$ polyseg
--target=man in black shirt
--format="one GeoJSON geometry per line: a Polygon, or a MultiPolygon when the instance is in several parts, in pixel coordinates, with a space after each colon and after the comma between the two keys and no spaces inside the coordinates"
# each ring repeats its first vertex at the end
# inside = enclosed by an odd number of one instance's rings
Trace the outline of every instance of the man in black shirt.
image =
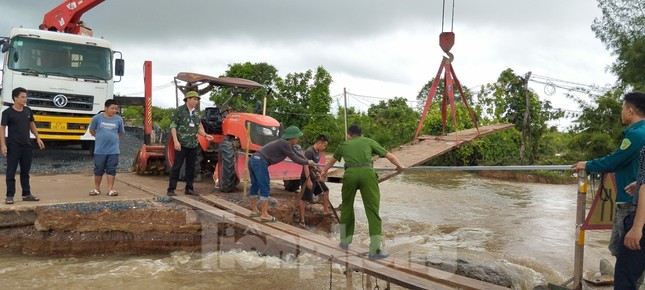
{"type": "MultiPolygon", "coordinates": [[[[302,170],[300,183],[302,187],[301,192],[301,197],[299,202],[300,208],[299,214],[300,220],[300,226],[305,226],[305,212],[306,202],[312,203],[314,194],[315,195],[323,194],[323,215],[330,215],[331,213],[329,202],[329,189],[326,185],[320,178],[319,169],[312,166],[305,165],[302,170]]],[[[328,144],[328,138],[324,135],[319,135],[316,139],[314,144],[305,151],[304,155],[308,160],[312,160],[317,164],[320,160],[320,153],[325,150],[328,144]]]]}
{"type": "Polygon", "coordinates": [[[32,161],[32,145],[29,132],[33,134],[40,149],[44,149],[44,144],[38,134],[30,108],[26,106],[27,102],[27,91],[23,88],[17,87],[12,92],[13,105],[3,111],[0,126],[0,142],[2,154],[7,157],[6,183],[7,191],[6,204],[13,204],[13,198],[16,190],[15,181],[15,176],[17,169],[19,163],[20,167],[20,180],[22,191],[22,197],[23,201],[39,201],[39,198],[31,194],[29,179],[29,173],[32,161]]]}

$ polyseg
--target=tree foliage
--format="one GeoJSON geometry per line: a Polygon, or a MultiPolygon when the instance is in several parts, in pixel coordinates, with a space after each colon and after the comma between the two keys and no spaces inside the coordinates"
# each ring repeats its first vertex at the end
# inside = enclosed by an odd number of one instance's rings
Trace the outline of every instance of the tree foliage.
{"type": "Polygon", "coordinates": [[[515,74],[511,68],[502,71],[496,83],[485,85],[478,95],[478,105],[485,114],[484,118],[489,120],[490,123],[510,123],[515,125],[515,129],[520,132],[525,131],[528,141],[526,153],[530,164],[534,164],[538,158],[540,148],[543,136],[550,130],[548,121],[555,120],[564,116],[564,114],[561,110],[553,108],[550,102],[546,100],[540,100],[539,96],[533,91],[527,91],[525,85],[526,80],[522,77],[515,74]],[[526,127],[524,125],[524,117],[527,110],[527,93],[529,101],[528,123],[526,127]]]}
{"type": "Polygon", "coordinates": [[[634,86],[637,90],[641,90],[645,89],[645,75],[641,72],[645,66],[645,1],[623,0],[598,0],[598,6],[602,12],[602,18],[595,18],[591,27],[597,38],[601,40],[605,45],[617,58],[611,69],[620,79],[623,83],[634,86]]]}

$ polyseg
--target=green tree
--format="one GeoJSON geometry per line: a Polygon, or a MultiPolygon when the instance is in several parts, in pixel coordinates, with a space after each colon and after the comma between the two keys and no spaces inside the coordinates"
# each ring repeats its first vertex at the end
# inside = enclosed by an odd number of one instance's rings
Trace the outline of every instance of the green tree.
{"type": "Polygon", "coordinates": [[[616,147],[622,139],[622,132],[625,128],[621,120],[622,102],[621,98],[624,93],[621,89],[616,89],[599,96],[590,95],[591,103],[580,99],[574,99],[578,103],[582,110],[570,131],[576,134],[571,139],[569,147],[578,152],[570,152],[569,155],[578,157],[578,160],[588,160],[611,153],[616,147]]]}
{"type": "Polygon", "coordinates": [[[371,124],[376,128],[370,128],[373,134],[371,138],[375,140],[388,149],[394,148],[411,141],[419,121],[419,115],[414,109],[407,105],[406,99],[398,97],[385,101],[381,101],[377,104],[370,106],[367,112],[367,116],[372,120],[371,124]]]}
{"type": "Polygon", "coordinates": [[[527,95],[524,78],[516,74],[510,68],[503,71],[500,75],[496,83],[486,85],[478,95],[478,105],[484,114],[486,118],[490,119],[490,123],[511,123],[515,125],[515,129],[521,133],[525,130],[529,132],[524,132],[527,137],[526,155],[530,164],[534,164],[538,156],[543,136],[550,130],[547,122],[553,120],[563,117],[564,113],[561,110],[553,108],[549,101],[541,101],[536,93],[531,91],[528,92],[529,106],[528,119],[529,123],[525,126],[526,101],[527,95]]]}
{"type": "MultiPolygon", "coordinates": [[[[479,122],[478,117],[480,113],[477,108],[472,106],[473,102],[472,92],[467,88],[464,87],[464,96],[462,96],[455,84],[454,97],[456,122],[457,128],[454,125],[451,114],[450,104],[446,103],[446,128],[444,132],[442,126],[442,103],[444,91],[444,82],[442,78],[439,83],[435,94],[429,108],[426,119],[424,123],[420,134],[440,135],[446,133],[454,132],[460,130],[474,128],[474,125],[466,108],[463,104],[462,98],[465,98],[472,110],[476,121],[479,122]]],[[[420,116],[424,110],[431,86],[434,79],[430,79],[419,92],[416,98],[418,104],[416,109],[420,116]]]]}
{"type": "MultiPolygon", "coordinates": [[[[159,125],[162,129],[167,130],[170,126],[172,115],[174,108],[169,108],[165,109],[154,106],[152,108],[152,120],[153,124],[159,125]]],[[[144,110],[142,106],[127,106],[123,111],[123,117],[128,124],[135,126],[143,126],[144,110]]]]}
{"type": "MultiPolygon", "coordinates": [[[[230,107],[235,110],[243,112],[250,112],[261,113],[262,103],[264,98],[268,93],[268,88],[273,87],[275,83],[279,78],[277,69],[273,66],[266,63],[254,63],[247,62],[241,63],[231,64],[223,76],[230,77],[242,78],[254,81],[266,87],[255,90],[243,89],[220,87],[216,87],[210,98],[213,103],[223,109],[230,107]]],[[[268,97],[271,98],[270,94],[268,97]]]]}
{"type": "Polygon", "coordinates": [[[645,67],[645,1],[623,0],[598,0],[598,6],[602,12],[602,18],[595,18],[591,27],[597,38],[601,40],[605,45],[617,58],[611,68],[612,72],[616,74],[624,84],[632,85],[638,90],[645,89],[645,76],[642,72],[642,68],[645,67]]]}
{"type": "Polygon", "coordinates": [[[332,81],[331,75],[322,67],[318,67],[315,71],[310,70],[300,73],[290,73],[283,79],[276,79],[276,92],[275,97],[268,103],[271,108],[271,114],[275,116],[282,124],[289,126],[294,125],[303,128],[308,124],[326,116],[330,110],[332,100],[329,91],[329,86],[332,81]]]}

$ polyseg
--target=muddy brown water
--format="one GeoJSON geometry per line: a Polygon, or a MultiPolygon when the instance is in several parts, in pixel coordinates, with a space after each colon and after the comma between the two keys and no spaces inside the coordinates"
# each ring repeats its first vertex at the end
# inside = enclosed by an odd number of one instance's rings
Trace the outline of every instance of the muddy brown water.
{"type": "MultiPolygon", "coordinates": [[[[381,184],[381,211],[386,248],[392,255],[415,260],[446,260],[459,259],[494,267],[512,277],[514,289],[530,289],[537,284],[560,283],[573,276],[573,254],[575,235],[576,186],[524,183],[482,178],[474,174],[459,172],[407,172],[381,184]]],[[[310,255],[292,256],[280,259],[243,251],[226,252],[175,252],[169,255],[136,257],[47,258],[11,255],[0,256],[0,281],[4,288],[67,289],[109,288],[150,289],[330,289],[330,263],[310,255]]],[[[607,258],[613,263],[606,246],[610,231],[589,231],[586,236],[585,275],[590,276],[598,272],[600,258],[607,258]]],[[[368,243],[366,219],[360,197],[356,197],[357,235],[354,241],[366,247],[368,243]]],[[[331,282],[334,289],[345,287],[345,278],[339,265],[331,265],[331,282]]],[[[332,204],[340,204],[340,184],[330,184],[332,204]]],[[[361,290],[361,274],[355,274],[354,287],[361,290]]],[[[386,285],[378,281],[381,288],[386,285]]]]}

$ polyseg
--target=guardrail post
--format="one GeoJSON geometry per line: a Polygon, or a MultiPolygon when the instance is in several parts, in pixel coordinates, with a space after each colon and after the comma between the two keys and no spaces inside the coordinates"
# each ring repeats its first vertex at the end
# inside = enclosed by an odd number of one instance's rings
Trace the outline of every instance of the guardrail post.
{"type": "Polygon", "coordinates": [[[574,266],[573,289],[582,289],[583,260],[584,258],[585,231],[582,227],[585,220],[586,202],[586,197],[588,186],[587,174],[585,170],[578,170],[578,187],[577,202],[576,225],[576,234],[574,258],[574,266]]]}

